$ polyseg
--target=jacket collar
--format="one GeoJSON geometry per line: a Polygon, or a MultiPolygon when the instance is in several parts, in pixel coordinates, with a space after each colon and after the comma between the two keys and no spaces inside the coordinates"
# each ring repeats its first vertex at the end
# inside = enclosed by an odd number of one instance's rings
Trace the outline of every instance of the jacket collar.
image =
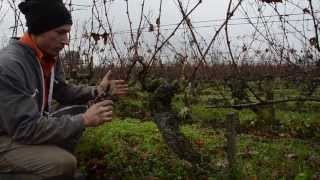
{"type": "Polygon", "coordinates": [[[44,55],[44,54],[37,45],[32,39],[30,34],[29,33],[25,33],[21,38],[19,41],[24,44],[25,44],[31,48],[35,53],[37,57],[39,60],[43,59],[44,55]]]}

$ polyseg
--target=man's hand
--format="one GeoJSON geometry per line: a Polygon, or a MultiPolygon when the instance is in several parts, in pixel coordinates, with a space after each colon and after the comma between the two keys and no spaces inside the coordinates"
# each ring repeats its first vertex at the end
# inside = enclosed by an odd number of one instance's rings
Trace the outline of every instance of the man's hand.
{"type": "Polygon", "coordinates": [[[98,92],[98,96],[100,96],[106,93],[108,93],[112,96],[116,96],[121,97],[119,96],[124,96],[127,94],[128,90],[128,84],[123,80],[111,80],[111,71],[108,71],[100,83],[97,87],[98,92]]]}
{"type": "Polygon", "coordinates": [[[97,126],[106,122],[108,122],[112,121],[112,112],[113,106],[112,108],[113,102],[110,100],[106,100],[99,102],[90,106],[87,110],[83,115],[84,119],[84,123],[85,127],[92,127],[97,126]]]}

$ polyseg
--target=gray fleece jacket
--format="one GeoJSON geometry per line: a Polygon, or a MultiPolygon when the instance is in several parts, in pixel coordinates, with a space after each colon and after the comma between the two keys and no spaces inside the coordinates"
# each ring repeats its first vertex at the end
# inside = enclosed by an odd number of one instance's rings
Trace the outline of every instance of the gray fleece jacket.
{"type": "MultiPolygon", "coordinates": [[[[6,136],[11,138],[11,140],[24,144],[47,144],[60,145],[77,136],[84,130],[82,113],[74,116],[68,115],[64,115],[60,117],[51,117],[46,115],[42,112],[43,108],[44,95],[43,80],[43,74],[39,63],[33,50],[27,46],[20,43],[16,40],[12,39],[7,47],[0,51],[0,136],[6,136]]],[[[57,61],[55,68],[53,88],[53,98],[62,104],[66,105],[77,104],[83,104],[92,99],[92,87],[83,87],[72,85],[66,83],[61,62],[57,61]]],[[[0,142],[0,152],[7,150],[10,143],[0,142]]]]}

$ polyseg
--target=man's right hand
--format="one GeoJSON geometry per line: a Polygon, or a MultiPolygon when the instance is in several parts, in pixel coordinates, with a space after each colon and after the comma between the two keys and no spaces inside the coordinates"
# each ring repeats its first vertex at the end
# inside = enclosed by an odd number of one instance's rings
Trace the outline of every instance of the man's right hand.
{"type": "Polygon", "coordinates": [[[88,110],[83,114],[84,120],[84,125],[87,127],[94,127],[104,123],[112,121],[112,117],[113,101],[111,100],[106,100],[99,102],[90,106],[88,110]]]}

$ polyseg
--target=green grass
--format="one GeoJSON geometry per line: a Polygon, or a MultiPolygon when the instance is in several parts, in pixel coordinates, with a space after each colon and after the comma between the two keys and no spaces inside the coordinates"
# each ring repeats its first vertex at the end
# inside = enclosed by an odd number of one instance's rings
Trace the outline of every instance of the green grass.
{"type": "MultiPolygon", "coordinates": [[[[90,129],[86,131],[78,148],[78,154],[82,168],[85,169],[87,165],[86,162],[91,159],[97,158],[103,161],[103,163],[108,165],[103,175],[108,176],[120,176],[124,178],[134,177],[139,178],[147,176],[153,176],[165,178],[175,178],[191,176],[193,175],[188,162],[179,159],[171,152],[163,141],[157,128],[153,122],[146,122],[142,123],[136,120],[130,119],[125,120],[118,120],[95,129],[90,129]],[[115,170],[109,172],[108,169],[115,170]]],[[[185,129],[190,136],[187,136],[192,140],[205,139],[210,141],[209,135],[194,132],[193,126],[185,129]]],[[[206,149],[205,154],[208,154],[208,150],[206,149]]]]}
{"type": "Polygon", "coordinates": [[[258,179],[276,179],[280,177],[295,177],[302,173],[309,176],[310,180],[314,174],[319,173],[320,163],[316,162],[320,157],[319,151],[318,151],[312,147],[312,144],[309,144],[300,140],[290,139],[287,138],[279,139],[256,138],[245,135],[240,137],[240,142],[239,146],[242,153],[240,156],[240,160],[239,164],[242,168],[242,172],[244,173],[244,176],[250,176],[255,175],[261,178],[258,179]]]}
{"type": "MultiPolygon", "coordinates": [[[[107,177],[120,177],[124,179],[142,179],[150,177],[156,177],[160,179],[198,179],[200,176],[189,163],[178,158],[170,150],[164,142],[156,126],[153,122],[143,122],[133,119],[117,119],[112,122],[95,129],[87,129],[77,150],[82,169],[92,173],[91,179],[97,179],[107,177]],[[89,170],[91,160],[96,160],[98,165],[102,166],[102,172],[89,170]]],[[[256,176],[260,179],[276,179],[282,177],[297,177],[300,175],[311,177],[320,171],[320,151],[314,148],[312,144],[299,140],[285,138],[281,139],[271,139],[264,137],[258,137],[246,135],[240,135],[238,138],[238,148],[237,159],[239,172],[235,175],[241,179],[248,179],[249,177],[256,176]]],[[[186,125],[181,128],[189,140],[194,143],[194,148],[203,154],[211,157],[212,161],[208,162],[212,170],[203,176],[213,179],[225,179],[227,170],[226,154],[224,149],[225,141],[224,132],[221,130],[213,130],[209,128],[202,128],[197,125],[186,125]],[[203,144],[195,143],[202,140],[203,144]]]]}

